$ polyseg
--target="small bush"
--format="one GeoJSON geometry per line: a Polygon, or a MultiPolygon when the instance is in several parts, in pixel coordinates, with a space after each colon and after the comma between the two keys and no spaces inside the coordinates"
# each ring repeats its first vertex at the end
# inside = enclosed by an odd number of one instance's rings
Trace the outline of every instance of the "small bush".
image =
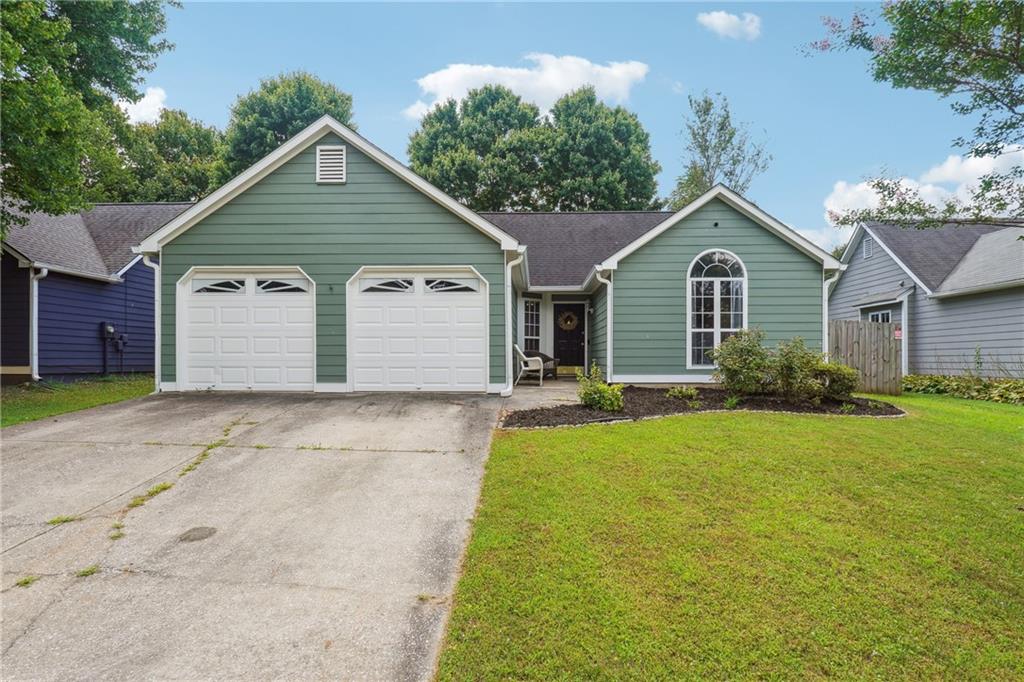
{"type": "Polygon", "coordinates": [[[807,348],[802,338],[797,337],[788,341],[780,342],[773,361],[771,374],[773,387],[777,393],[794,402],[817,401],[824,395],[825,389],[817,374],[818,367],[823,364],[821,354],[807,348]]]}
{"type": "Polygon", "coordinates": [[[734,396],[728,396],[724,401],[724,408],[731,410],[736,409],[740,405],[742,398],[739,396],[732,395],[734,396]]]}
{"type": "Polygon", "coordinates": [[[903,391],[930,394],[944,394],[961,398],[1024,405],[1024,379],[991,379],[968,375],[956,376],[924,375],[909,375],[902,378],[903,391]]]}
{"type": "Polygon", "coordinates": [[[619,412],[624,408],[623,388],[621,384],[611,385],[605,382],[602,372],[595,361],[588,374],[577,368],[576,377],[579,383],[577,394],[582,404],[588,407],[608,412],[619,412]]]}
{"type": "Polygon", "coordinates": [[[695,410],[700,410],[703,405],[702,401],[698,400],[692,400],[687,403],[689,408],[695,410]]]}
{"type": "Polygon", "coordinates": [[[666,393],[667,397],[683,400],[695,400],[698,396],[698,392],[695,387],[678,386],[669,389],[666,393]]]}
{"type": "Polygon", "coordinates": [[[837,400],[843,400],[849,398],[858,385],[859,379],[858,372],[853,368],[837,363],[819,361],[818,365],[815,370],[816,377],[823,388],[824,396],[837,400]]]}
{"type": "Polygon", "coordinates": [[[715,378],[730,393],[740,395],[754,395],[766,392],[770,375],[771,357],[768,349],[763,346],[765,335],[762,329],[754,329],[741,331],[722,342],[711,354],[712,358],[718,366],[714,373],[715,378]]]}

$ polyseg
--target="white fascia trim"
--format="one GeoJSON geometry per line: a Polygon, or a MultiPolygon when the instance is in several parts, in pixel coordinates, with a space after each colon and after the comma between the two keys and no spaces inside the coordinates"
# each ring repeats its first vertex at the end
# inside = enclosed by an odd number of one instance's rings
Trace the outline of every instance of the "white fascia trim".
{"type": "Polygon", "coordinates": [[[942,292],[942,291],[932,294],[931,298],[939,299],[988,292],[1024,286],[1024,280],[1013,280],[1013,281],[991,284],[953,290],[942,292]]]}
{"type": "Polygon", "coordinates": [[[858,310],[863,310],[868,308],[872,308],[889,305],[893,305],[899,303],[905,299],[906,294],[904,295],[893,299],[874,302],[862,305],[853,305],[853,307],[858,310]]]}
{"type": "MultiPolygon", "coordinates": [[[[310,144],[331,131],[437,203],[499,243],[503,249],[516,249],[519,245],[517,240],[420,177],[364,138],[326,114],[262,159],[178,216],[148,237],[139,246],[132,248],[135,253],[154,253],[162,246],[175,238],[246,190],[302,151],[310,144]]],[[[310,182],[314,184],[315,176],[311,172],[310,182]]]]}
{"type": "Polygon", "coordinates": [[[123,278],[124,274],[129,270],[143,258],[141,254],[135,256],[131,261],[115,273],[118,278],[123,278]]]}
{"type": "Polygon", "coordinates": [[[914,274],[912,270],[901,261],[891,250],[871,229],[866,226],[861,226],[865,232],[873,238],[874,240],[897,265],[929,296],[933,294],[932,290],[928,287],[914,274]]]}
{"type": "Polygon", "coordinates": [[[586,293],[585,289],[581,287],[548,286],[547,286],[534,286],[526,289],[526,293],[554,293],[577,294],[586,293]]]}
{"type": "Polygon", "coordinates": [[[618,383],[625,383],[636,384],[653,383],[658,384],[662,383],[669,384],[702,383],[715,383],[712,374],[655,375],[629,374],[623,374],[621,375],[613,375],[611,381],[618,383]]]}
{"type": "Polygon", "coordinates": [[[713,187],[698,198],[617,252],[600,264],[600,270],[616,269],[619,261],[648,243],[665,231],[690,215],[714,199],[721,200],[778,236],[809,256],[822,263],[825,270],[836,270],[840,268],[840,263],[828,253],[791,228],[723,185],[719,184],[713,187]]]}
{"type": "Polygon", "coordinates": [[[30,258],[29,258],[17,250],[6,243],[2,243],[0,246],[0,252],[5,252],[17,259],[19,267],[24,268],[31,267],[33,263],[30,258]]]}
{"type": "Polygon", "coordinates": [[[118,276],[92,274],[79,271],[42,262],[36,262],[31,265],[34,267],[45,269],[51,272],[109,283],[118,283],[124,280],[118,276]]]}

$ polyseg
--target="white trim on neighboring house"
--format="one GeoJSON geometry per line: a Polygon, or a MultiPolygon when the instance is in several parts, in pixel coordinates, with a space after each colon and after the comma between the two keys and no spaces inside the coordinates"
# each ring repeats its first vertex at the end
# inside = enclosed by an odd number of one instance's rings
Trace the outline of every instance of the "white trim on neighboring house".
{"type": "Polygon", "coordinates": [[[178,391],[180,387],[189,390],[207,390],[189,386],[186,380],[186,355],[183,351],[187,348],[187,322],[185,312],[189,299],[189,284],[195,275],[208,275],[215,276],[234,273],[255,274],[299,274],[310,282],[310,294],[313,299],[312,307],[314,312],[313,323],[313,344],[312,355],[313,383],[312,390],[316,392],[318,319],[316,313],[316,282],[300,266],[294,265],[260,266],[192,266],[175,282],[175,368],[176,382],[159,382],[160,391],[178,391]],[[174,386],[165,390],[164,386],[174,386]]]}
{"type": "Polygon", "coordinates": [[[606,279],[601,273],[598,266],[595,265],[594,276],[597,281],[605,285],[607,289],[606,296],[606,350],[607,354],[606,367],[606,374],[610,381],[613,374],[613,321],[614,305],[613,272],[609,271],[609,275],[606,279]]]}
{"type": "MultiPolygon", "coordinates": [[[[145,239],[139,246],[132,248],[137,253],[155,253],[160,247],[178,236],[220,208],[305,149],[324,134],[332,132],[437,203],[499,243],[504,250],[516,249],[519,245],[517,240],[417,175],[367,140],[326,114],[272,152],[211,194],[182,213],[145,239]]],[[[311,171],[310,183],[315,185],[315,175],[311,171]]]]}
{"type": "Polygon", "coordinates": [[[631,374],[624,374],[622,375],[613,375],[610,381],[618,383],[643,384],[656,384],[660,383],[671,384],[704,383],[714,383],[715,381],[712,375],[708,374],[653,375],[631,374]]]}
{"type": "Polygon", "coordinates": [[[30,343],[30,367],[32,379],[36,381],[40,380],[39,367],[39,333],[38,329],[39,323],[38,301],[39,281],[45,278],[49,273],[48,268],[40,267],[38,272],[29,271],[30,277],[30,323],[29,327],[30,343]]]}
{"type": "Polygon", "coordinates": [[[137,263],[144,257],[140,254],[135,256],[132,260],[115,273],[119,279],[123,278],[126,273],[137,263]]]}
{"type": "Polygon", "coordinates": [[[997,291],[1017,287],[1024,287],[1024,280],[1013,280],[1013,281],[982,285],[977,286],[946,291],[940,291],[931,295],[932,298],[938,299],[997,291]]]}
{"type": "Polygon", "coordinates": [[[691,370],[714,370],[716,365],[696,365],[692,363],[692,337],[694,332],[705,332],[710,331],[720,337],[720,281],[734,281],[742,279],[743,289],[743,323],[740,329],[745,331],[749,325],[748,309],[749,295],[749,277],[748,270],[742,260],[734,253],[728,250],[719,248],[711,248],[701,252],[692,259],[686,269],[685,310],[684,325],[686,336],[686,369],[691,370]],[[714,282],[714,314],[715,327],[711,330],[700,329],[694,330],[691,325],[691,317],[692,283],[694,279],[714,282]],[[693,278],[691,274],[693,267],[701,257],[712,253],[723,253],[729,256],[739,263],[743,271],[743,278],[729,277],[712,278],[704,277],[693,278]]]}
{"type": "MultiPolygon", "coordinates": [[[[867,233],[874,241],[908,276],[930,296],[933,294],[932,290],[923,283],[914,273],[909,267],[905,265],[885,243],[871,229],[864,225],[859,225],[857,229],[867,233]]],[[[843,259],[844,264],[850,262],[846,259],[848,254],[844,252],[843,259]]],[[[856,232],[853,239],[851,237],[851,246],[857,234],[856,232]]],[[[846,250],[849,251],[849,245],[846,250]]]]}
{"type": "Polygon", "coordinates": [[[602,262],[599,268],[603,270],[615,270],[621,260],[651,241],[665,231],[713,200],[717,199],[722,201],[775,234],[799,250],[822,263],[825,269],[832,270],[839,269],[840,263],[828,253],[786,225],[765,212],[757,206],[723,185],[719,184],[713,187],[698,198],[602,262]]]}
{"type": "Polygon", "coordinates": [[[909,348],[910,344],[909,325],[909,297],[913,293],[913,289],[909,289],[896,299],[901,303],[901,362],[902,374],[905,376],[909,374],[909,348]]]}

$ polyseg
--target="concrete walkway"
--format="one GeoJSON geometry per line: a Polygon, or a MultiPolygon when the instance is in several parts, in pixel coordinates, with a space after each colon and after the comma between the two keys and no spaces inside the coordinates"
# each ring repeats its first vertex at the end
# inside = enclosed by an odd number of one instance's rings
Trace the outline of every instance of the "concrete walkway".
{"type": "Polygon", "coordinates": [[[151,397],[6,429],[2,433],[2,651],[3,679],[313,679],[317,678],[412,680],[430,677],[477,499],[492,429],[502,401],[488,396],[202,394],[151,397]],[[129,501],[162,481],[175,484],[136,508],[127,508],[129,501]],[[209,455],[182,477],[178,473],[205,452],[209,455]],[[14,585],[27,575],[40,577],[27,588],[14,585]],[[79,518],[59,525],[46,524],[59,515],[79,518]],[[95,574],[77,578],[76,572],[95,566],[95,574]]]}

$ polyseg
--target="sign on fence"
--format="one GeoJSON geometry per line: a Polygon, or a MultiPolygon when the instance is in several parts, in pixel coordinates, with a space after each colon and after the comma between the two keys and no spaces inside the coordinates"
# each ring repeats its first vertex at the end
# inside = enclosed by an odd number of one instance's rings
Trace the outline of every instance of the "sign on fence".
{"type": "Polygon", "coordinates": [[[901,393],[902,369],[902,334],[898,324],[872,322],[856,320],[834,320],[829,322],[829,358],[855,368],[860,374],[860,390],[864,392],[897,395],[901,393]]]}

